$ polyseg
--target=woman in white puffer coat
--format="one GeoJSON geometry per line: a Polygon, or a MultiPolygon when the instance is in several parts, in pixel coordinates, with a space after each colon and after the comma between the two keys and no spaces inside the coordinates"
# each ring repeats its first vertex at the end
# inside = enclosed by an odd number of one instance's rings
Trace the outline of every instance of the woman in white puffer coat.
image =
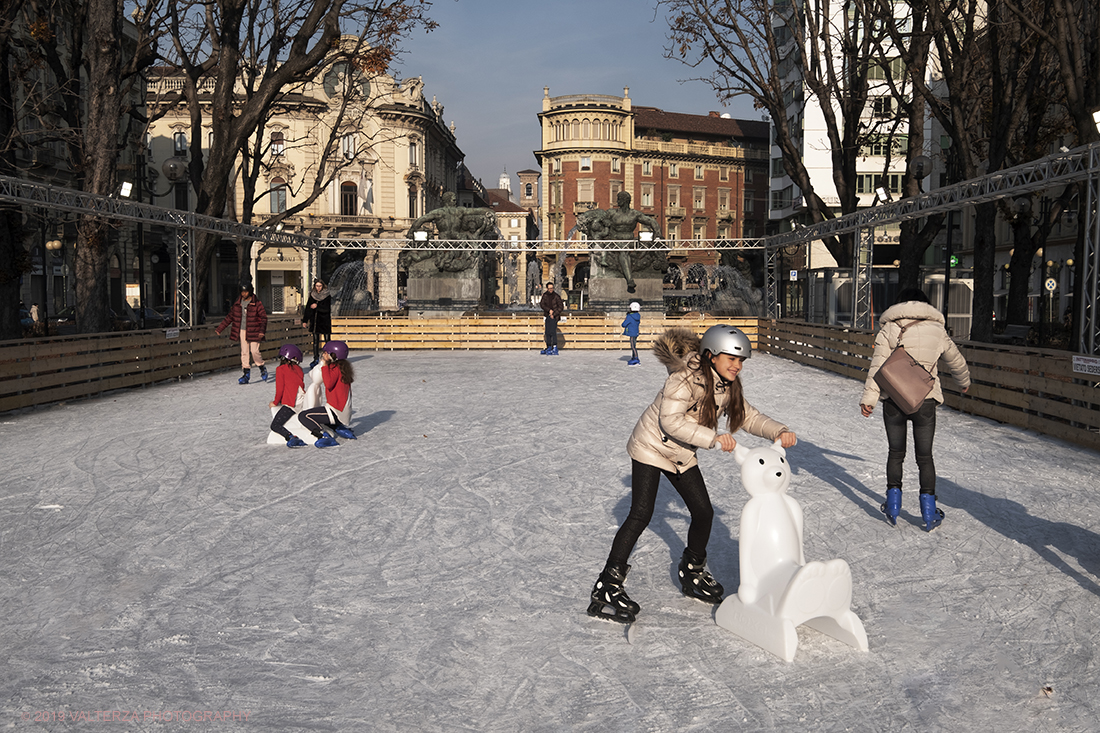
{"type": "Polygon", "coordinates": [[[921,513],[925,531],[930,531],[941,523],[945,513],[936,506],[936,474],[932,452],[936,421],[936,407],[944,401],[938,371],[938,362],[942,359],[962,391],[966,392],[970,385],[969,371],[964,358],[945,330],[943,315],[930,304],[924,292],[915,288],[908,288],[899,293],[896,303],[883,313],[860,405],[863,417],[870,417],[880,397],[879,385],[874,378],[880,367],[898,345],[900,332],[905,329],[901,339],[906,351],[934,377],[933,388],[917,412],[909,416],[888,398],[883,398],[884,421],[888,442],[886,501],[881,508],[890,524],[895,525],[901,506],[903,466],[906,453],[908,422],[912,421],[915,456],[919,474],[921,513]]]}
{"type": "Polygon", "coordinates": [[[668,329],[655,343],[652,350],[670,374],[659,394],[637,422],[626,448],[632,460],[631,509],[614,539],[608,560],[592,591],[588,614],[621,623],[632,623],[640,609],[623,590],[630,553],[653,516],[660,477],[664,475],[684,500],[691,516],[687,544],[678,567],[683,594],[710,603],[721,603],[723,590],[706,569],[706,553],[714,512],[697,462],[696,450],[718,447],[729,453],[737,446],[733,434],[740,429],[772,441],[779,439],[786,448],[794,445],[798,439],[786,426],[760,413],[745,400],[739,375],[745,360],[751,355],[751,345],[744,333],[732,326],[719,325],[708,329],[701,339],[685,328],[668,329]],[[718,420],[724,414],[728,415],[728,433],[718,433],[718,420]]]}

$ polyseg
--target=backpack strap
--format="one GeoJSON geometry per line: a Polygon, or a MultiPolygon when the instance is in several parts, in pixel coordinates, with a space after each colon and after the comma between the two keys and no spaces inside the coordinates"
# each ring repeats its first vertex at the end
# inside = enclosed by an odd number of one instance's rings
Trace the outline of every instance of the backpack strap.
{"type": "Polygon", "coordinates": [[[909,321],[909,323],[904,326],[901,326],[898,336],[897,341],[892,349],[895,349],[902,345],[902,338],[906,330],[910,327],[914,325],[919,322],[919,319],[914,319],[909,321]]]}

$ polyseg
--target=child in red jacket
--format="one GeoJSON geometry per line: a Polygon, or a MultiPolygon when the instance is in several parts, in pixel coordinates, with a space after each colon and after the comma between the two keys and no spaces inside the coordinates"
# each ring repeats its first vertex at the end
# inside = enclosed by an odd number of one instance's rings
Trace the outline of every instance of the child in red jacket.
{"type": "Polygon", "coordinates": [[[280,364],[276,370],[276,392],[274,400],[270,404],[270,408],[279,408],[274,416],[270,429],[286,439],[288,448],[301,447],[307,445],[302,439],[292,434],[284,425],[296,414],[295,408],[298,398],[304,387],[304,376],[300,364],[303,358],[302,352],[296,345],[287,343],[281,347],[279,353],[280,364]]]}
{"type": "Polygon", "coordinates": [[[322,362],[321,366],[326,396],[326,405],[299,412],[299,420],[317,440],[313,443],[320,448],[339,445],[335,438],[325,431],[325,427],[330,427],[337,436],[355,441],[356,436],[349,426],[351,411],[351,385],[354,380],[354,370],[347,359],[349,350],[347,344],[342,341],[329,341],[322,349],[322,362]]]}

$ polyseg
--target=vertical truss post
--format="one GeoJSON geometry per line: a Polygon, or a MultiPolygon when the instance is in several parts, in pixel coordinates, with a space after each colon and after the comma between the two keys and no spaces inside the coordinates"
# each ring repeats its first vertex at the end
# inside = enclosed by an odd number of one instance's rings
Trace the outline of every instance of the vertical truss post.
{"type": "Polygon", "coordinates": [[[1080,265],[1079,276],[1083,278],[1083,284],[1078,323],[1077,346],[1083,354],[1096,355],[1100,346],[1100,290],[1100,209],[1100,166],[1094,166],[1093,175],[1088,178],[1086,184],[1087,192],[1084,227],[1084,254],[1083,261],[1080,265]]]}
{"type": "Polygon", "coordinates": [[[874,226],[867,226],[857,231],[857,248],[855,254],[853,266],[853,327],[858,329],[869,330],[873,329],[873,307],[871,295],[872,259],[875,234],[874,226]]]}
{"type": "Polygon", "coordinates": [[[181,327],[191,327],[195,326],[194,297],[194,261],[193,256],[195,228],[189,220],[191,216],[190,212],[180,212],[177,218],[177,225],[174,231],[176,271],[177,325],[181,327]]]}
{"type": "Polygon", "coordinates": [[[779,275],[777,271],[779,247],[775,245],[766,245],[765,250],[765,315],[771,319],[778,319],[780,316],[778,287],[779,275]]]}

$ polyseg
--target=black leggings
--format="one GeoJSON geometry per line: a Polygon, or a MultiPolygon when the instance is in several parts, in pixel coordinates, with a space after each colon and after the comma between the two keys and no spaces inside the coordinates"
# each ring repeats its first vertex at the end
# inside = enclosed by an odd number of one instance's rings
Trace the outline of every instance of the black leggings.
{"type": "Polygon", "coordinates": [[[679,475],[632,459],[632,501],[628,516],[616,534],[608,559],[608,563],[625,565],[638,539],[651,520],[655,507],[660,475],[664,475],[683,499],[691,515],[691,521],[689,526],[687,548],[700,557],[705,557],[714,515],[714,511],[698,465],[679,475]]]}
{"type": "Polygon", "coordinates": [[[935,494],[937,476],[932,453],[936,426],[936,414],[937,402],[929,398],[913,415],[907,415],[890,400],[883,401],[883,411],[885,428],[888,440],[887,481],[887,488],[902,488],[903,467],[907,445],[908,422],[912,422],[915,458],[918,469],[920,493],[935,494]]]}
{"type": "Polygon", "coordinates": [[[294,436],[284,425],[295,415],[294,410],[288,406],[282,405],[276,414],[271,424],[270,429],[288,440],[294,436]]]}

